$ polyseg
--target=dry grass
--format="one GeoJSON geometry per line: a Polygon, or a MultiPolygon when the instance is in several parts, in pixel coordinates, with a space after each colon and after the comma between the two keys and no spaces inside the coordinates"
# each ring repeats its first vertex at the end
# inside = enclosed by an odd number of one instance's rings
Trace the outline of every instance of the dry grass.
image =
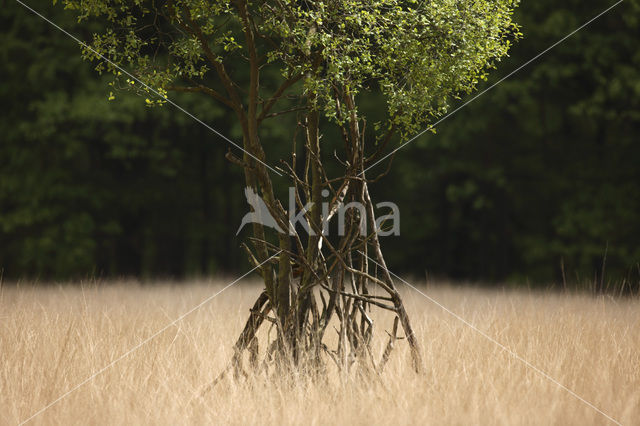
{"type": "MultiPolygon", "coordinates": [[[[232,346],[259,288],[240,285],[229,290],[30,421],[34,424],[389,424],[606,424],[608,419],[535,372],[415,292],[406,289],[406,302],[424,351],[426,374],[418,377],[411,371],[408,353],[401,341],[382,378],[360,381],[332,374],[327,382],[315,383],[303,378],[256,379],[243,383],[223,382],[203,400],[193,397],[225,367],[232,346]]],[[[0,424],[15,424],[24,420],[221,287],[222,283],[201,282],[178,287],[169,284],[151,287],[128,284],[51,287],[5,287],[0,300],[0,424]]],[[[627,299],[519,292],[485,291],[442,286],[429,289],[427,293],[622,423],[640,425],[640,301],[627,299]]],[[[384,342],[380,339],[375,348],[379,354],[384,342]]]]}

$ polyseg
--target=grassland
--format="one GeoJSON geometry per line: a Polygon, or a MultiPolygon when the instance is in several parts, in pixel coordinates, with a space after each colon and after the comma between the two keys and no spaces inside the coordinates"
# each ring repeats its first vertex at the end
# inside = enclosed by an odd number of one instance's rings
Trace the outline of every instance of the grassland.
{"type": "MultiPolygon", "coordinates": [[[[410,288],[402,289],[424,353],[425,375],[414,374],[404,342],[400,342],[381,378],[359,379],[332,371],[326,381],[314,382],[304,377],[256,377],[245,382],[224,381],[202,399],[197,394],[227,366],[233,344],[259,288],[256,284],[241,283],[231,288],[32,418],[28,424],[92,425],[115,424],[441,424],[613,424],[608,418],[410,288]]],[[[5,285],[0,296],[0,424],[16,424],[30,417],[224,286],[223,281],[180,284],[164,283],[148,287],[129,282],[59,286],[5,285]]],[[[430,296],[622,424],[640,424],[640,300],[582,295],[456,288],[445,284],[421,289],[430,296]]],[[[379,355],[386,341],[381,328],[374,348],[379,355]]]]}

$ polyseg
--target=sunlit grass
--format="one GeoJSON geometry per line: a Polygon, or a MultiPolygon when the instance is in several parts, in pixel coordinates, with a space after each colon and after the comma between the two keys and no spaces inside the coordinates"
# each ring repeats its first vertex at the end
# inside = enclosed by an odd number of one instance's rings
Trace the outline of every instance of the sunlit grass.
{"type": "MultiPolygon", "coordinates": [[[[303,377],[257,377],[243,382],[223,381],[202,399],[197,394],[227,366],[234,343],[260,287],[242,283],[226,291],[33,419],[32,424],[372,424],[607,424],[607,418],[540,375],[414,291],[402,289],[424,352],[425,375],[414,374],[404,341],[399,341],[381,378],[342,377],[332,368],[326,381],[313,381],[303,377]]],[[[0,424],[15,424],[26,419],[224,286],[221,281],[143,286],[133,283],[86,284],[82,286],[5,286],[0,297],[0,424]]],[[[640,417],[640,301],[579,295],[481,290],[443,286],[428,287],[428,294],[623,424],[638,424],[640,417]]],[[[378,339],[374,346],[376,358],[382,351],[389,322],[378,317],[378,339]]]]}

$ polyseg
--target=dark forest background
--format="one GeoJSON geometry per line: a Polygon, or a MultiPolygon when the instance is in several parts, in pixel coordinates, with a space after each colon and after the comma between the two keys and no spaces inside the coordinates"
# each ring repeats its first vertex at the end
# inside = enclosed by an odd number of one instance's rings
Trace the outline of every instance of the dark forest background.
{"type": "MultiPolygon", "coordinates": [[[[436,134],[426,134],[399,152],[388,176],[373,186],[374,201],[395,201],[401,209],[401,237],[386,237],[383,242],[390,267],[396,272],[494,283],[501,282],[549,285],[562,282],[623,283],[637,287],[640,274],[640,6],[628,0],[438,126],[436,134]]],[[[140,97],[120,92],[109,102],[108,77],[97,75],[92,64],[82,61],[78,44],[16,3],[8,2],[0,10],[0,95],[3,111],[0,117],[0,268],[5,279],[61,280],[100,277],[181,278],[244,271],[247,265],[236,230],[248,208],[243,195],[243,179],[240,169],[223,158],[229,145],[171,106],[149,109],[140,97]]],[[[613,3],[599,0],[523,0],[516,16],[524,34],[484,87],[500,79],[613,3]]],[[[172,95],[179,104],[232,139],[242,140],[233,112],[202,97],[172,95]]],[[[291,117],[273,120],[262,135],[272,160],[287,158],[294,121],[291,117]]],[[[79,24],[60,7],[41,0],[29,4],[84,41],[90,39],[93,24],[79,24]]],[[[365,100],[372,109],[382,104],[375,92],[365,100]]]]}

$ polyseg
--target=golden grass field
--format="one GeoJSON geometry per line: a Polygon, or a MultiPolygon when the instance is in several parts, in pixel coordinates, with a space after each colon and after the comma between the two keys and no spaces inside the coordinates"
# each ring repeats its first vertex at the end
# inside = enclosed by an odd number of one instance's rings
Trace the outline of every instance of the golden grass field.
{"type": "MultiPolygon", "coordinates": [[[[359,380],[332,372],[328,381],[314,382],[301,377],[270,379],[260,376],[244,382],[222,381],[202,399],[197,394],[227,366],[233,344],[260,289],[257,285],[242,283],[231,288],[30,420],[29,424],[91,425],[118,424],[320,424],[537,424],[567,425],[612,424],[605,416],[539,374],[413,290],[404,287],[405,300],[423,349],[426,374],[419,376],[413,372],[404,341],[399,341],[381,379],[359,380]]],[[[194,306],[223,287],[224,281],[146,286],[126,282],[45,287],[5,285],[0,298],[0,424],[19,424],[194,306]]],[[[640,424],[640,300],[524,291],[481,290],[440,285],[426,287],[426,293],[624,425],[640,424]]],[[[380,323],[375,347],[378,357],[387,338],[380,323]]]]}

